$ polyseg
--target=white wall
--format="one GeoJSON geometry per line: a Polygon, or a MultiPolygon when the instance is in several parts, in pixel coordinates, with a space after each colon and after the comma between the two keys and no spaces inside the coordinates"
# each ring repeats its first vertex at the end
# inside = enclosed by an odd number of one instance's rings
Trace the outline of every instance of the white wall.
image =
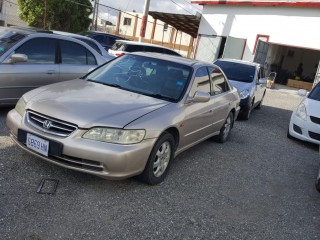
{"type": "Polygon", "coordinates": [[[18,6],[17,4],[17,0],[11,0],[10,2],[8,1],[3,1],[2,11],[0,14],[0,20],[6,21],[5,22],[5,24],[8,25],[14,25],[23,27],[27,26],[27,24],[19,18],[18,14],[19,14],[18,6]]]}
{"type": "Polygon", "coordinates": [[[269,42],[281,44],[320,50],[320,32],[318,29],[320,25],[320,8],[274,7],[255,6],[213,5],[204,5],[199,31],[198,33],[202,34],[224,36],[230,36],[247,39],[247,45],[245,50],[243,59],[248,60],[253,60],[253,51],[256,40],[257,34],[266,35],[270,35],[269,42]]]}

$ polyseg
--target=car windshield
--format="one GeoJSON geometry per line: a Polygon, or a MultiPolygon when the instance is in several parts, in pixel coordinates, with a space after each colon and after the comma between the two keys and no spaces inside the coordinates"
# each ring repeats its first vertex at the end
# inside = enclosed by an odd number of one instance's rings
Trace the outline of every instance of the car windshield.
{"type": "Polygon", "coordinates": [[[131,55],[125,55],[99,68],[86,76],[86,80],[91,81],[137,93],[173,102],[179,101],[187,86],[192,72],[192,67],[181,64],[159,59],[141,56],[131,55]]]}
{"type": "Polygon", "coordinates": [[[309,95],[308,98],[313,100],[320,101],[320,83],[318,83],[312,90],[309,95]]]}
{"type": "Polygon", "coordinates": [[[1,56],[9,49],[26,36],[25,34],[14,32],[16,31],[9,30],[5,28],[0,28],[0,56],[1,56]]]}
{"type": "Polygon", "coordinates": [[[254,80],[255,72],[255,66],[240,63],[224,61],[219,61],[219,60],[214,63],[217,65],[222,69],[230,81],[231,80],[250,83],[254,80]]]}

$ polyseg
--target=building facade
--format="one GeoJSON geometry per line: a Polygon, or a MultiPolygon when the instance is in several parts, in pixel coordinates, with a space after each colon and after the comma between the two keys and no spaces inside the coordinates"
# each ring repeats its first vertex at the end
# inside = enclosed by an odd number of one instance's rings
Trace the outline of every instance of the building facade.
{"type": "Polygon", "coordinates": [[[320,0],[300,0],[290,1],[254,0],[250,1],[238,0],[218,0],[214,1],[206,0],[195,0],[191,2],[203,5],[203,12],[198,34],[198,40],[196,52],[196,58],[210,62],[219,57],[241,59],[258,62],[265,65],[265,68],[269,71],[276,71],[278,74],[278,81],[285,84],[289,78],[296,78],[297,67],[302,63],[303,67],[302,76],[298,77],[307,82],[313,82],[319,65],[320,57],[320,32],[316,30],[320,24],[320,0]]]}
{"type": "Polygon", "coordinates": [[[19,26],[23,27],[27,26],[25,22],[20,19],[18,15],[19,13],[18,5],[17,0],[9,0],[11,1],[5,0],[0,0],[0,26],[19,26]]]}
{"type": "MultiPolygon", "coordinates": [[[[153,17],[149,15],[147,20],[147,24],[145,36],[144,41],[164,46],[173,49],[178,52],[184,56],[190,55],[190,46],[191,36],[181,31],[177,31],[176,29],[169,25],[159,20],[154,19],[153,17]]],[[[119,17],[117,28],[118,33],[123,36],[129,39],[134,40],[138,40],[140,34],[140,30],[142,19],[142,14],[134,12],[122,12],[119,17]]]]}

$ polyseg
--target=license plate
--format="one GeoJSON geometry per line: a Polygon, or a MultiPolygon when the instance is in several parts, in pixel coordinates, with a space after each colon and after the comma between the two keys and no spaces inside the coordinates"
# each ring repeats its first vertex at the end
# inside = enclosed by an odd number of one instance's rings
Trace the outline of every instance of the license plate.
{"type": "Polygon", "coordinates": [[[48,156],[49,146],[49,141],[45,140],[31,134],[27,133],[27,135],[26,144],[28,148],[33,150],[45,156],[48,156]]]}

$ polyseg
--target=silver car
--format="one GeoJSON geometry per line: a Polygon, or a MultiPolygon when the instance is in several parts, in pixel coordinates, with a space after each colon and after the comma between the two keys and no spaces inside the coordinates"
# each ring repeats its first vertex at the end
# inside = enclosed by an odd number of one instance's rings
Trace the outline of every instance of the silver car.
{"type": "Polygon", "coordinates": [[[90,70],[106,62],[106,60],[87,44],[79,40],[70,37],[54,34],[50,31],[46,31],[29,28],[22,29],[16,28],[11,28],[0,27],[0,106],[5,105],[14,105],[23,94],[35,88],[52,83],[68,80],[84,76],[90,70]]]}
{"type": "Polygon", "coordinates": [[[148,184],[156,184],[163,181],[175,156],[189,148],[206,139],[213,137],[219,142],[225,142],[228,138],[231,129],[240,109],[239,104],[240,99],[236,89],[231,86],[220,68],[214,65],[180,57],[170,56],[164,54],[136,53],[122,56],[98,68],[82,79],[73,80],[42,87],[26,93],[19,101],[14,109],[8,113],[7,122],[13,140],[23,149],[43,159],[60,166],[92,174],[109,179],[122,179],[137,175],[148,184]]]}
{"type": "Polygon", "coordinates": [[[251,113],[254,108],[260,109],[262,105],[264,97],[266,93],[266,81],[264,69],[261,65],[257,63],[240,60],[230,59],[218,59],[213,63],[220,67],[224,72],[228,78],[231,84],[237,89],[239,93],[241,98],[240,107],[241,107],[239,116],[245,120],[249,120],[251,113]]]}

